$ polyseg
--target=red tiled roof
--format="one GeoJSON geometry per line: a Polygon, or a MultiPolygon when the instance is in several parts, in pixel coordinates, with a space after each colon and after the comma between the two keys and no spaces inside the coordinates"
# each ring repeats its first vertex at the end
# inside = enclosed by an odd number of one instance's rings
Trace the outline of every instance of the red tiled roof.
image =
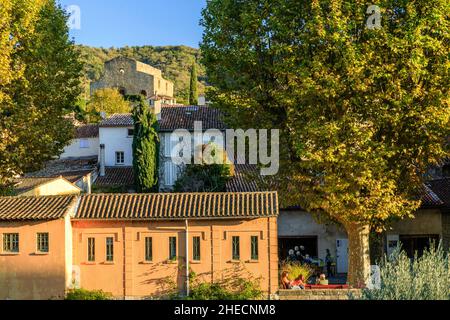
{"type": "Polygon", "coordinates": [[[227,192],[252,192],[263,191],[258,185],[256,180],[251,177],[258,176],[258,169],[256,165],[242,164],[236,164],[234,167],[234,176],[227,182],[226,187],[227,192]]]}
{"type": "Polygon", "coordinates": [[[420,205],[424,208],[429,207],[438,207],[443,205],[444,204],[436,193],[434,193],[432,189],[426,185],[425,185],[423,190],[422,191],[421,198],[422,204],[420,205]]]}
{"type": "Polygon", "coordinates": [[[201,121],[203,130],[214,129],[223,130],[227,129],[222,120],[221,112],[217,109],[203,106],[163,106],[161,113],[161,120],[159,124],[160,131],[166,131],[170,132],[179,129],[194,130],[194,122],[201,121]]]}
{"type": "Polygon", "coordinates": [[[134,184],[134,175],[132,167],[106,167],[105,170],[105,177],[98,176],[97,180],[95,181],[95,185],[102,187],[113,186],[130,186],[134,184]]]}
{"type": "Polygon", "coordinates": [[[75,205],[77,198],[76,196],[47,196],[45,197],[4,197],[0,198],[0,221],[39,220],[52,220],[64,217],[70,208],[75,205]]]}
{"type": "MultiPolygon", "coordinates": [[[[213,129],[224,130],[227,128],[221,119],[221,113],[218,109],[201,106],[189,106],[167,105],[163,105],[161,112],[161,119],[159,123],[159,130],[163,132],[170,132],[179,129],[194,130],[194,122],[201,121],[203,130],[213,129]]],[[[134,124],[131,114],[114,114],[109,117],[100,123],[100,127],[132,127],[134,124]]]]}
{"type": "Polygon", "coordinates": [[[441,178],[443,179],[438,179],[430,181],[428,183],[429,188],[437,195],[444,205],[448,208],[450,208],[450,178],[441,178]]]}
{"type": "Polygon", "coordinates": [[[262,193],[183,193],[173,194],[169,193],[161,194],[95,194],[82,196],[75,218],[76,219],[99,220],[170,220],[193,219],[245,219],[278,216],[278,197],[276,192],[266,192],[262,193]]]}
{"type": "Polygon", "coordinates": [[[99,126],[96,124],[87,124],[89,125],[84,125],[76,127],[75,131],[75,137],[76,139],[95,138],[99,136],[99,126]]]}

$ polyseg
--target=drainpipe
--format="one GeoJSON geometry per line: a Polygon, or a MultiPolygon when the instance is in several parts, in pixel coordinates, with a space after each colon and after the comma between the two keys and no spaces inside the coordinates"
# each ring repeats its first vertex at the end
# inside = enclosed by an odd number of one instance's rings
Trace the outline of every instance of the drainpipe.
{"type": "Polygon", "coordinates": [[[100,144],[100,171],[99,173],[100,177],[104,177],[105,175],[105,146],[104,144],[100,144]]]}
{"type": "Polygon", "coordinates": [[[190,281],[189,262],[189,232],[188,228],[189,226],[187,218],[185,221],[186,245],[186,252],[185,256],[186,262],[186,296],[188,297],[190,293],[189,283],[190,281]]]}

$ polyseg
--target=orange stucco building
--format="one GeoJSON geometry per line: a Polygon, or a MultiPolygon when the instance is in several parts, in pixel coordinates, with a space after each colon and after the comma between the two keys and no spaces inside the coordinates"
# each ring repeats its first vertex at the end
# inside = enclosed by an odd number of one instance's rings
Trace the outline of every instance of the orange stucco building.
{"type": "Polygon", "coordinates": [[[0,234],[2,241],[0,252],[0,299],[39,299],[62,298],[68,288],[100,289],[119,298],[141,298],[167,295],[174,290],[183,293],[187,290],[187,274],[194,271],[197,280],[204,282],[218,282],[239,277],[249,278],[260,283],[262,290],[268,294],[275,293],[278,289],[277,225],[278,201],[276,192],[256,192],[252,193],[231,193],[98,195],[18,198],[0,198],[0,234]]]}

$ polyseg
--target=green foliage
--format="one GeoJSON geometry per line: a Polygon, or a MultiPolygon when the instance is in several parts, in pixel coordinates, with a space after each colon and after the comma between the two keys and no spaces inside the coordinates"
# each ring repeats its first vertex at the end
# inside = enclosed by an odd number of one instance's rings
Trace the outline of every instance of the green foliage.
{"type": "Polygon", "coordinates": [[[280,276],[284,271],[288,272],[290,281],[291,280],[295,280],[296,279],[302,274],[305,278],[305,284],[309,280],[312,275],[313,277],[314,271],[307,265],[305,265],[298,262],[293,262],[285,261],[283,262],[282,262],[279,269],[280,271],[280,276]]]}
{"type": "Polygon", "coordinates": [[[388,258],[386,256],[380,265],[381,273],[381,288],[372,290],[364,289],[362,298],[366,300],[450,300],[450,269],[448,252],[445,252],[441,246],[436,247],[432,246],[430,249],[425,251],[421,257],[414,256],[413,262],[400,247],[388,258]]]}
{"type": "Polygon", "coordinates": [[[183,174],[179,177],[174,186],[174,192],[226,192],[226,184],[230,178],[230,169],[229,165],[217,164],[208,165],[204,164],[193,164],[187,166],[183,174]]]}
{"type": "Polygon", "coordinates": [[[190,293],[189,297],[180,296],[176,294],[172,296],[172,299],[195,300],[257,300],[262,298],[263,294],[260,288],[258,279],[235,277],[231,278],[227,277],[220,282],[213,283],[207,282],[202,282],[194,272],[190,272],[190,293]]]}
{"type": "Polygon", "coordinates": [[[206,82],[205,70],[204,66],[197,62],[200,52],[196,49],[184,46],[169,46],[155,47],[151,46],[112,48],[98,48],[83,46],[78,46],[79,50],[81,54],[84,65],[84,83],[87,92],[89,87],[89,82],[98,80],[102,74],[105,62],[118,56],[125,56],[151,65],[163,71],[163,76],[175,84],[175,96],[179,103],[187,104],[189,100],[190,76],[189,70],[194,63],[196,67],[199,77],[198,87],[199,93],[203,93],[206,82]]]}
{"type": "Polygon", "coordinates": [[[282,206],[300,205],[311,212],[324,212],[344,225],[349,235],[349,282],[356,285],[355,271],[362,269],[367,276],[369,265],[367,242],[369,225],[380,230],[393,218],[410,216],[420,205],[418,194],[422,187],[424,172],[449,154],[447,138],[450,134],[450,102],[448,94],[450,85],[448,57],[450,38],[448,13],[450,4],[447,0],[425,1],[392,0],[377,2],[382,8],[382,29],[370,30],[365,27],[367,2],[336,0],[314,1],[280,0],[225,1],[210,0],[203,13],[204,36],[201,50],[209,81],[214,88],[210,95],[212,102],[227,113],[230,126],[245,128],[280,128],[280,174],[271,181],[277,181],[282,206]]]}
{"type": "Polygon", "coordinates": [[[83,289],[74,289],[67,292],[65,300],[110,300],[113,298],[112,294],[103,292],[102,290],[95,291],[91,291],[83,289]]]}
{"type": "Polygon", "coordinates": [[[198,105],[198,93],[197,86],[198,82],[197,75],[197,71],[196,64],[193,64],[192,68],[191,69],[190,88],[189,95],[189,105],[198,105]]]}
{"type": "Polygon", "coordinates": [[[194,164],[194,159],[192,160],[192,164],[186,166],[183,172],[174,184],[174,192],[225,192],[227,183],[234,174],[234,168],[228,159],[226,153],[214,143],[201,146],[204,158],[202,164],[194,164]]]}
{"type": "MultiPolygon", "coordinates": [[[[25,29],[18,31],[18,38],[14,33],[8,34],[15,51],[10,57],[12,59],[8,65],[12,80],[0,87],[1,95],[3,100],[0,106],[0,185],[5,185],[14,175],[29,171],[39,170],[45,162],[61,154],[65,145],[71,140],[73,133],[73,124],[65,117],[74,111],[80,92],[80,81],[82,68],[77,51],[69,37],[68,28],[66,24],[67,16],[63,9],[52,0],[38,2],[46,3],[40,8],[37,18],[26,22],[22,21],[36,7],[26,1],[14,1],[14,14],[7,16],[7,22],[1,25],[12,26],[25,29]],[[29,34],[21,33],[27,28],[29,34]]],[[[2,45],[0,52],[7,49],[2,45]]]]}
{"type": "Polygon", "coordinates": [[[130,113],[132,108],[131,103],[125,100],[123,96],[119,93],[120,92],[116,89],[105,88],[105,89],[96,90],[89,100],[85,109],[85,118],[87,118],[88,122],[93,123],[99,122],[101,119],[101,112],[105,112],[107,116],[116,113],[130,113]]]}
{"type": "Polygon", "coordinates": [[[256,300],[262,298],[262,293],[259,287],[255,282],[240,278],[235,280],[235,286],[232,291],[221,284],[217,283],[200,283],[195,285],[191,290],[190,295],[186,300],[256,300]]]}
{"type": "Polygon", "coordinates": [[[152,192],[157,191],[158,181],[159,145],[159,140],[157,130],[158,123],[155,116],[151,111],[143,96],[141,97],[139,103],[135,106],[133,116],[134,121],[133,154],[133,167],[137,191],[141,193],[152,192]]]}

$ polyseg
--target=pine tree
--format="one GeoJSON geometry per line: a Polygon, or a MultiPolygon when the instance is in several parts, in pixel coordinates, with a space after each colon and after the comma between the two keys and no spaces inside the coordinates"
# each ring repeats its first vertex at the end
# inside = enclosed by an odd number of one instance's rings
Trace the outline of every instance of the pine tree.
{"type": "Polygon", "coordinates": [[[135,107],[133,114],[134,123],[133,152],[133,168],[135,179],[135,183],[138,193],[145,193],[157,191],[158,183],[159,144],[159,140],[157,132],[157,127],[158,123],[156,117],[151,111],[147,103],[143,97],[140,97],[138,104],[135,107]]]}
{"type": "Polygon", "coordinates": [[[195,61],[191,69],[190,85],[189,98],[189,104],[192,105],[198,105],[198,93],[197,84],[198,80],[197,73],[196,64],[195,61]]]}

